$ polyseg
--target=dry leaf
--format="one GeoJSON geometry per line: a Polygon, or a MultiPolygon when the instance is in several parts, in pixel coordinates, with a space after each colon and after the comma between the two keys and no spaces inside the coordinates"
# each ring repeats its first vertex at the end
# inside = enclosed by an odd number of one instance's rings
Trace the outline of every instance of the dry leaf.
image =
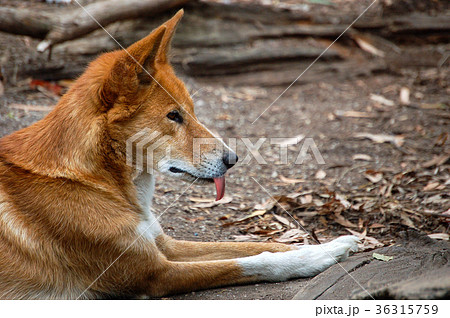
{"type": "Polygon", "coordinates": [[[14,104],[16,103],[8,105],[10,108],[19,109],[29,111],[35,111],[50,112],[52,109],[53,111],[54,106],[38,105],[34,105],[18,104],[14,104]]]}
{"type": "Polygon", "coordinates": [[[425,204],[443,204],[448,203],[448,201],[447,199],[443,199],[441,195],[438,194],[431,197],[425,199],[422,203],[425,204]]]}
{"type": "Polygon", "coordinates": [[[447,106],[443,103],[439,103],[429,104],[425,103],[420,105],[420,108],[425,109],[440,109],[445,110],[447,106]]]}
{"type": "Polygon", "coordinates": [[[267,96],[267,92],[265,89],[254,87],[245,87],[240,90],[240,92],[230,92],[231,96],[238,99],[245,100],[249,101],[254,100],[257,98],[262,98],[266,96],[267,96]]]}
{"type": "Polygon", "coordinates": [[[313,198],[311,194],[306,194],[308,195],[301,196],[300,199],[301,204],[308,204],[312,203],[313,198]]]}
{"type": "Polygon", "coordinates": [[[355,160],[369,161],[373,161],[373,158],[371,156],[364,154],[356,154],[352,156],[352,159],[355,160]]]}
{"type": "Polygon", "coordinates": [[[347,228],[348,227],[352,227],[357,228],[358,226],[346,219],[341,215],[339,214],[340,215],[336,215],[334,220],[339,224],[347,228]]]}
{"type": "Polygon", "coordinates": [[[308,191],[300,192],[294,192],[287,195],[285,196],[291,199],[294,199],[300,196],[304,196],[305,195],[310,194],[313,192],[309,190],[308,191]]]}
{"type": "Polygon", "coordinates": [[[347,199],[340,195],[341,194],[336,193],[335,196],[336,200],[337,200],[347,209],[349,209],[352,205],[347,199]]]}
{"type": "Polygon", "coordinates": [[[387,99],[381,95],[373,94],[371,94],[370,97],[370,99],[383,105],[391,107],[395,105],[394,101],[387,99]]]}
{"type": "Polygon", "coordinates": [[[267,211],[268,210],[255,210],[257,211],[253,211],[250,215],[240,219],[239,221],[242,221],[247,219],[252,218],[256,216],[260,216],[264,215],[267,211]]]}
{"type": "Polygon", "coordinates": [[[430,191],[434,190],[439,187],[440,183],[438,182],[430,182],[421,190],[424,191],[430,191]]]}
{"type": "Polygon", "coordinates": [[[274,199],[270,198],[263,202],[265,203],[255,205],[254,208],[256,210],[263,210],[267,211],[270,210],[276,205],[276,201],[274,199]]]}
{"type": "Polygon", "coordinates": [[[428,236],[433,239],[442,240],[449,240],[450,237],[449,234],[445,233],[432,233],[434,234],[429,234],[428,236]]]}
{"type": "Polygon", "coordinates": [[[274,199],[276,199],[278,203],[279,207],[280,205],[282,209],[288,209],[292,207],[296,207],[298,206],[298,202],[295,200],[288,197],[284,195],[280,195],[282,196],[275,196],[274,199]]]}
{"type": "Polygon", "coordinates": [[[315,205],[318,207],[320,207],[324,205],[324,201],[323,203],[320,199],[313,199],[314,206],[315,205]]]}
{"type": "Polygon", "coordinates": [[[435,142],[435,146],[443,147],[445,145],[448,138],[448,133],[446,132],[442,132],[444,133],[441,133],[438,137],[435,142]]]}
{"type": "Polygon", "coordinates": [[[375,47],[375,46],[368,42],[368,40],[364,39],[360,36],[353,36],[356,42],[360,47],[362,49],[367,52],[376,56],[383,57],[385,56],[385,53],[381,50],[375,47]]]}
{"type": "Polygon", "coordinates": [[[355,134],[356,139],[357,138],[366,138],[371,140],[376,143],[391,143],[399,147],[401,147],[404,143],[404,136],[400,135],[392,135],[378,134],[362,133],[359,133],[355,134]]]}
{"type": "Polygon", "coordinates": [[[249,235],[234,235],[233,238],[234,240],[239,242],[250,241],[264,241],[268,240],[268,238],[264,238],[260,236],[251,234],[247,234],[249,235]]]}
{"type": "Polygon", "coordinates": [[[359,244],[358,243],[359,251],[373,250],[372,249],[385,246],[384,245],[384,244],[380,242],[376,239],[372,237],[368,236],[366,236],[367,232],[365,229],[363,233],[359,233],[356,231],[346,228],[347,231],[356,236],[363,242],[359,244]]]}
{"type": "Polygon", "coordinates": [[[251,214],[235,221],[229,222],[222,224],[222,227],[227,227],[244,221],[252,218],[256,216],[260,216],[264,215],[267,211],[268,210],[258,210],[251,213],[251,214]]]}
{"type": "Polygon", "coordinates": [[[427,168],[434,166],[439,166],[446,163],[450,158],[450,154],[445,154],[438,156],[434,156],[433,159],[430,160],[426,162],[422,165],[422,167],[427,168]]]}
{"type": "Polygon", "coordinates": [[[306,182],[306,180],[302,179],[295,179],[287,178],[281,175],[279,175],[279,179],[283,182],[288,184],[292,184],[306,182]]]}
{"type": "Polygon", "coordinates": [[[232,116],[228,114],[224,113],[222,114],[220,114],[215,117],[215,119],[225,121],[231,120],[232,118],[232,116]]]}
{"type": "Polygon", "coordinates": [[[276,143],[283,146],[288,145],[293,145],[297,144],[306,137],[305,136],[301,134],[294,137],[285,139],[278,142],[276,143]]]}
{"type": "Polygon", "coordinates": [[[286,218],[275,214],[273,215],[275,219],[288,227],[294,227],[293,223],[289,220],[286,218]]]}
{"type": "Polygon", "coordinates": [[[72,79],[63,79],[58,81],[58,85],[59,85],[66,88],[70,88],[72,84],[76,81],[72,79]]]}
{"type": "Polygon", "coordinates": [[[210,200],[210,202],[203,202],[192,205],[193,208],[210,208],[218,205],[225,204],[232,202],[232,197],[230,196],[224,196],[221,200],[217,201],[210,200]]]}
{"type": "Polygon", "coordinates": [[[372,237],[368,236],[367,235],[364,239],[364,245],[366,250],[369,249],[374,249],[379,247],[383,247],[384,245],[384,244],[380,242],[376,239],[372,237]]]}
{"type": "Polygon", "coordinates": [[[192,223],[194,223],[200,220],[204,220],[206,218],[202,216],[199,217],[195,218],[186,218],[186,220],[192,223]]]}
{"type": "Polygon", "coordinates": [[[301,240],[308,235],[307,233],[301,230],[297,229],[291,229],[283,234],[283,235],[276,239],[275,240],[276,242],[285,243],[290,243],[297,242],[301,240]]]}
{"type": "Polygon", "coordinates": [[[215,200],[211,198],[203,198],[193,197],[189,197],[189,200],[193,202],[200,203],[207,203],[212,202],[215,200]]]}
{"type": "Polygon", "coordinates": [[[409,88],[405,87],[402,87],[400,91],[400,104],[405,105],[409,105],[410,103],[410,92],[409,88]]]}
{"type": "Polygon", "coordinates": [[[373,183],[377,183],[381,181],[383,178],[383,174],[380,172],[379,171],[367,170],[364,174],[364,175],[367,179],[373,183]]]}
{"type": "Polygon", "coordinates": [[[336,110],[335,113],[336,116],[341,117],[361,118],[376,118],[377,116],[376,114],[372,113],[356,111],[348,111],[336,110]]]}
{"type": "Polygon", "coordinates": [[[375,259],[387,262],[388,261],[392,260],[395,257],[391,256],[387,256],[382,254],[374,253],[373,253],[372,257],[375,259]]]}
{"type": "Polygon", "coordinates": [[[392,195],[392,190],[394,186],[394,184],[392,183],[387,186],[385,186],[385,191],[384,189],[383,193],[379,192],[384,196],[387,197],[391,197],[392,195]]]}
{"type": "Polygon", "coordinates": [[[49,96],[61,96],[63,93],[63,87],[56,83],[42,80],[34,79],[32,79],[29,85],[31,89],[36,89],[44,93],[48,93],[52,94],[49,96]]]}
{"type": "Polygon", "coordinates": [[[358,232],[347,228],[346,230],[350,232],[351,234],[356,236],[361,240],[365,239],[367,232],[365,231],[362,233],[360,233],[358,232]]]}
{"type": "Polygon", "coordinates": [[[292,192],[294,193],[290,193],[286,195],[288,198],[294,199],[300,196],[300,193],[296,192],[292,192]]]}
{"type": "Polygon", "coordinates": [[[326,176],[326,172],[323,170],[318,170],[315,175],[315,178],[321,180],[325,178],[326,176]]]}
{"type": "Polygon", "coordinates": [[[417,226],[416,228],[413,222],[405,212],[401,211],[400,213],[401,223],[409,227],[413,228],[417,230],[417,226]]]}
{"type": "Polygon", "coordinates": [[[265,231],[262,232],[262,234],[270,235],[270,233],[277,233],[283,230],[284,229],[282,225],[280,223],[276,222],[273,222],[268,225],[268,226],[270,229],[274,229],[276,231],[272,231],[264,233],[265,231]]]}
{"type": "Polygon", "coordinates": [[[44,1],[50,4],[68,4],[72,2],[72,0],[46,0],[44,1]]]}

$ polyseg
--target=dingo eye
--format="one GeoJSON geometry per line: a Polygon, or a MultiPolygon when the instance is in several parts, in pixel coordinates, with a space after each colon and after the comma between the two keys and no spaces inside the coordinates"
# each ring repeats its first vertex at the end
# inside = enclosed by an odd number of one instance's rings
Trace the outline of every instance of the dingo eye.
{"type": "Polygon", "coordinates": [[[182,123],[183,121],[183,119],[179,112],[177,110],[173,110],[167,114],[167,118],[174,121],[178,123],[182,123]]]}

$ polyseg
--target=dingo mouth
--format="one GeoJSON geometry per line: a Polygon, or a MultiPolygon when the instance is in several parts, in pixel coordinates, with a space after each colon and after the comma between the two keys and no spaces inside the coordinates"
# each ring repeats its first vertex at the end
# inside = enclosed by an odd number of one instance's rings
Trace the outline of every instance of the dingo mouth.
{"type": "Polygon", "coordinates": [[[199,183],[203,183],[207,182],[210,183],[214,182],[214,178],[211,177],[211,178],[200,177],[189,172],[185,170],[180,169],[176,167],[170,167],[169,170],[170,172],[178,174],[183,174],[188,177],[193,179],[199,179],[197,180],[201,182],[199,183]]]}
{"type": "Polygon", "coordinates": [[[216,201],[222,199],[225,193],[225,175],[219,176],[220,177],[209,178],[205,178],[197,177],[187,171],[180,169],[176,167],[171,167],[170,166],[169,171],[173,173],[178,173],[187,175],[193,178],[195,178],[201,181],[202,182],[214,182],[215,184],[217,196],[216,194],[216,201]]]}

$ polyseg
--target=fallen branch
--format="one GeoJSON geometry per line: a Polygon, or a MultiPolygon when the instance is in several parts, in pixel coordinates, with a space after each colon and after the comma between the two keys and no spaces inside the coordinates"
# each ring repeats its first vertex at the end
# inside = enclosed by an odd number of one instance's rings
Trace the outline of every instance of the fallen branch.
{"type": "Polygon", "coordinates": [[[101,27],[105,27],[113,22],[140,17],[154,15],[174,7],[179,6],[190,0],[131,0],[127,1],[117,0],[104,0],[87,5],[59,15],[37,12],[21,8],[0,8],[0,30],[16,34],[32,36],[44,40],[38,44],[37,50],[43,52],[56,44],[77,38],[87,34],[101,27]]]}
{"type": "Polygon", "coordinates": [[[53,111],[54,106],[41,105],[36,105],[18,104],[14,103],[9,105],[10,108],[28,111],[48,112],[50,112],[52,109],[53,111]]]}
{"type": "Polygon", "coordinates": [[[50,30],[54,21],[54,16],[48,13],[37,12],[26,9],[18,8],[20,9],[4,7],[0,7],[0,30],[4,32],[20,35],[27,35],[36,38],[43,39],[50,30]]]}

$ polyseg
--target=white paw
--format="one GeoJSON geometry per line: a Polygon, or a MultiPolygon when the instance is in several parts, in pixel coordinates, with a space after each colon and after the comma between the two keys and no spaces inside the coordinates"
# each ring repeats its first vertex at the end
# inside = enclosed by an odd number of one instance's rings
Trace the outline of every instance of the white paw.
{"type": "Polygon", "coordinates": [[[308,247],[282,253],[271,253],[267,252],[254,256],[237,260],[244,269],[244,275],[252,276],[253,275],[259,276],[262,280],[277,281],[281,281],[292,278],[309,277],[316,275],[336,263],[344,260],[348,257],[350,252],[354,252],[358,250],[357,242],[360,240],[354,236],[343,236],[325,244],[309,246],[308,247]]]}
{"type": "Polygon", "coordinates": [[[351,235],[344,235],[346,236],[341,236],[331,242],[338,242],[347,243],[351,244],[360,242],[360,240],[357,236],[351,235]]]}
{"type": "MultiPolygon", "coordinates": [[[[357,244],[359,241],[358,237],[354,236],[342,236],[330,242],[324,244],[311,246],[313,247],[305,251],[305,257],[312,269],[310,276],[315,275],[323,271],[334,264],[343,261],[348,258],[349,254],[358,250],[358,246],[357,244]]],[[[303,266],[307,266],[304,263],[303,266]]]]}
{"type": "Polygon", "coordinates": [[[358,237],[351,235],[345,235],[347,236],[342,236],[332,241],[325,244],[323,245],[333,246],[337,246],[338,244],[342,244],[346,246],[348,248],[348,252],[357,252],[358,250],[358,243],[360,243],[360,239],[358,237]]]}

